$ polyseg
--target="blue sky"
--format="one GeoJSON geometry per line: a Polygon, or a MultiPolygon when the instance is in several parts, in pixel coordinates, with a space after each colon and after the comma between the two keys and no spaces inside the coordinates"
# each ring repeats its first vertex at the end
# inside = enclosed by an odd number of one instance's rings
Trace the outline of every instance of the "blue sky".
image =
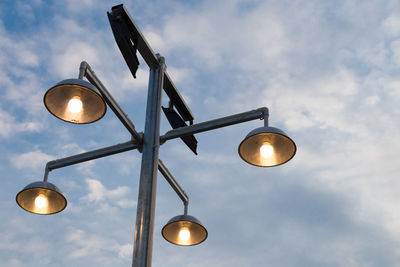
{"type": "MultiPolygon", "coordinates": [[[[160,157],[190,197],[189,214],[198,217],[208,230],[209,236],[205,243],[192,247],[173,246],[162,238],[161,229],[170,218],[183,212],[181,201],[160,174],[158,180],[153,266],[203,267],[208,266],[396,266],[400,260],[399,165],[400,133],[400,2],[387,0],[353,1],[266,1],[127,1],[123,3],[155,51],[166,57],[167,71],[195,114],[195,123],[266,106],[270,109],[270,125],[283,129],[297,143],[297,155],[286,164],[272,168],[257,168],[243,162],[237,154],[237,146],[249,131],[262,125],[262,121],[254,121],[196,135],[199,142],[197,157],[179,140],[170,140],[160,148],[160,157]]],[[[72,125],[59,120],[48,113],[43,104],[43,93],[60,80],[77,77],[80,61],[86,60],[129,116],[139,131],[143,131],[148,77],[148,70],[142,58],[136,81],[131,75],[115,43],[106,14],[118,1],[71,0],[61,1],[7,1],[0,2],[0,169],[2,185],[0,189],[0,266],[130,266],[131,260],[141,154],[134,151],[52,171],[48,179],[59,187],[68,199],[68,206],[63,212],[48,217],[26,213],[15,203],[15,195],[29,183],[43,179],[44,168],[47,161],[127,141],[130,135],[109,110],[102,120],[90,125],[72,125]]],[[[161,134],[171,129],[166,119],[162,117],[161,134]]],[[[163,94],[163,103],[167,105],[167,97],[163,94]]]]}

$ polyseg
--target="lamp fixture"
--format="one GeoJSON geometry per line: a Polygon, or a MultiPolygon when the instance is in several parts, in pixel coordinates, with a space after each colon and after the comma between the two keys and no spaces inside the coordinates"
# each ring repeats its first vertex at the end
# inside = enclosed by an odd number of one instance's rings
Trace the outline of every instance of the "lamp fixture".
{"type": "Polygon", "coordinates": [[[207,238],[208,234],[206,229],[197,218],[186,214],[176,216],[169,220],[167,224],[163,227],[162,232],[162,236],[169,242],[176,245],[185,246],[190,246],[197,245],[203,242],[207,238]]]}
{"type": "Polygon", "coordinates": [[[202,243],[206,239],[208,234],[206,229],[198,219],[194,217],[187,214],[188,208],[189,199],[187,195],[177,182],[175,179],[160,159],[158,165],[158,169],[163,175],[166,180],[171,186],[177,194],[181,199],[184,205],[184,214],[176,216],[169,220],[167,224],[163,228],[161,232],[164,238],[169,242],[176,245],[187,246],[191,246],[196,245],[202,243]]]}
{"type": "Polygon", "coordinates": [[[98,89],[92,84],[81,79],[68,79],[60,82],[46,91],[44,98],[44,103],[49,112],[59,119],[72,123],[79,124],[85,124],[94,122],[102,118],[106,111],[106,105],[98,89]]]}
{"type": "Polygon", "coordinates": [[[293,140],[287,136],[288,135],[278,128],[265,126],[254,129],[250,132],[240,144],[238,148],[238,151],[241,158],[248,163],[256,166],[265,167],[270,167],[280,165],[290,160],[296,154],[296,146],[293,140]]]}
{"type": "Polygon", "coordinates": [[[54,214],[64,210],[67,204],[67,201],[58,187],[51,183],[46,181],[37,181],[39,182],[34,182],[28,185],[22,190],[18,193],[16,197],[16,201],[20,207],[29,212],[37,214],[46,215],[54,214]]]}

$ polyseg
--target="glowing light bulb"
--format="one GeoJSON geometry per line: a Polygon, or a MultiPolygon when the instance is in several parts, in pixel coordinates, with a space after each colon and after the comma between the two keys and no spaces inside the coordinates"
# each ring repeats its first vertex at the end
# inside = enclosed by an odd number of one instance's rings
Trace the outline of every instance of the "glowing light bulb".
{"type": "Polygon", "coordinates": [[[47,206],[47,198],[45,196],[41,195],[40,195],[35,198],[35,206],[40,209],[45,208],[43,207],[47,206]]]}
{"type": "Polygon", "coordinates": [[[188,241],[190,237],[190,231],[186,228],[182,228],[179,233],[179,236],[180,240],[184,241],[188,241]]]}
{"type": "Polygon", "coordinates": [[[73,98],[69,100],[68,104],[68,108],[70,112],[75,113],[75,114],[81,112],[83,104],[79,97],[73,97],[73,98]]]}
{"type": "Polygon", "coordinates": [[[262,157],[266,158],[270,158],[272,157],[274,153],[274,149],[273,148],[270,144],[266,143],[264,144],[260,147],[260,153],[262,157]]]}

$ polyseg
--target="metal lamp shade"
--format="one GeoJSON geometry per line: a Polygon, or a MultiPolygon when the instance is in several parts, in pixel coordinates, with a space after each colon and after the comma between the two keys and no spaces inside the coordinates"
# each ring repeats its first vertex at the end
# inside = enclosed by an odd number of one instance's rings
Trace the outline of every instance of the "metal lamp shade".
{"type": "Polygon", "coordinates": [[[21,191],[17,194],[16,199],[19,206],[25,210],[32,213],[46,215],[57,213],[65,209],[67,203],[66,199],[63,195],[59,188],[53,184],[48,182],[41,182],[35,182],[28,185],[21,191]]]}
{"type": "Polygon", "coordinates": [[[80,79],[68,79],[62,81],[47,91],[44,97],[44,103],[49,112],[60,119],[71,123],[84,124],[94,122],[102,118],[106,111],[106,105],[97,88],[90,83],[80,79]],[[74,112],[69,108],[70,100],[72,99],[79,99],[81,102],[81,108],[79,112],[74,112]]]}
{"type": "Polygon", "coordinates": [[[296,154],[296,146],[293,140],[288,137],[282,130],[272,127],[260,127],[250,132],[240,144],[238,150],[240,157],[249,164],[262,167],[270,167],[282,164],[290,160],[296,154]],[[269,151],[267,157],[262,150],[261,146],[268,146],[270,151],[269,151]]]}
{"type": "Polygon", "coordinates": [[[188,215],[178,215],[169,220],[167,224],[163,227],[162,232],[163,237],[168,241],[176,245],[187,246],[191,246],[199,244],[203,242],[207,238],[208,234],[205,228],[198,219],[192,216],[188,215]],[[190,234],[186,235],[186,238],[182,238],[181,231],[183,230],[190,234]]]}

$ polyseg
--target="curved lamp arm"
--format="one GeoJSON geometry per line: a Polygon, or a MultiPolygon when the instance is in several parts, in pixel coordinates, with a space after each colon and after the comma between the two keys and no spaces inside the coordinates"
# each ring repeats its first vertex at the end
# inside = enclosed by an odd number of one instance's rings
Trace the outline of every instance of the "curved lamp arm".
{"type": "Polygon", "coordinates": [[[189,199],[187,195],[183,189],[182,189],[178,183],[174,178],[167,168],[159,158],[158,165],[158,169],[177,194],[181,199],[183,201],[184,207],[184,214],[187,215],[187,214],[189,199]]]}
{"type": "Polygon", "coordinates": [[[131,134],[134,140],[141,146],[142,142],[142,135],[135,130],[135,126],[126,114],[112,96],[96,75],[94,71],[93,71],[88,63],[83,60],[80,65],[79,74],[79,79],[86,77],[89,81],[91,83],[96,86],[102,95],[105,101],[126,128],[131,134]]]}

